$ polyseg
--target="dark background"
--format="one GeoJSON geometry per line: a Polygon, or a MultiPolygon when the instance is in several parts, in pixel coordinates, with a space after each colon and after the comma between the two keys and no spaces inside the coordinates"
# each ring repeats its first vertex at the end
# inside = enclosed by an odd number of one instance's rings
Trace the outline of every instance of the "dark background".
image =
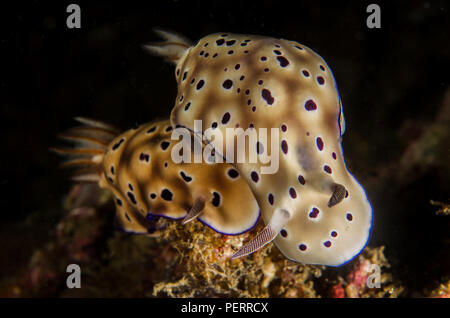
{"type": "Polygon", "coordinates": [[[108,122],[124,129],[160,117],[168,117],[176,94],[173,66],[147,54],[140,45],[157,40],[151,28],[160,27],[176,31],[195,41],[208,34],[216,32],[250,33],[295,40],[308,46],[320,54],[333,70],[343,102],[347,127],[343,144],[348,168],[366,188],[373,205],[375,220],[370,246],[386,245],[386,255],[406,284],[423,286],[427,280],[433,281],[449,274],[449,218],[435,216],[436,207],[430,205],[429,199],[445,201],[450,198],[449,168],[450,156],[448,151],[438,160],[419,168],[420,174],[407,181],[389,176],[402,167],[395,167],[407,148],[427,131],[427,127],[435,121],[449,85],[450,58],[448,1],[348,1],[321,2],[313,1],[144,1],[140,2],[70,1],[20,1],[13,4],[1,4],[0,116],[2,125],[0,168],[0,241],[5,253],[18,262],[26,260],[33,246],[48,236],[49,231],[60,217],[63,198],[71,187],[67,172],[58,169],[60,158],[49,152],[47,148],[59,143],[54,135],[74,125],[73,116],[84,116],[108,122]],[[66,24],[66,6],[73,2],[81,6],[81,29],[67,29],[66,24]],[[381,6],[381,29],[368,29],[366,25],[366,6],[373,2],[381,6]],[[14,248],[8,243],[15,240],[14,248]]]}

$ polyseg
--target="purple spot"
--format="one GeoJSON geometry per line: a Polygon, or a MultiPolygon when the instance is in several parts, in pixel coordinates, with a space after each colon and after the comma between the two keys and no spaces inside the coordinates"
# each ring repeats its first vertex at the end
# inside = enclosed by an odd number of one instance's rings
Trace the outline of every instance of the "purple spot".
{"type": "Polygon", "coordinates": [[[288,145],[286,141],[287,140],[283,140],[281,143],[281,148],[284,154],[287,154],[288,152],[288,145]]]}
{"type": "Polygon", "coordinates": [[[301,175],[299,175],[298,178],[299,183],[303,185],[305,185],[305,181],[306,182],[304,177],[301,175]]]}
{"type": "Polygon", "coordinates": [[[265,68],[264,71],[265,72],[269,72],[269,68],[265,68]]]}
{"type": "Polygon", "coordinates": [[[236,169],[230,168],[232,169],[229,169],[227,173],[228,173],[229,177],[234,179],[238,177],[239,175],[238,171],[236,169]]]}
{"type": "Polygon", "coordinates": [[[238,70],[240,68],[240,64],[236,64],[235,66],[235,70],[238,70]]]}
{"type": "Polygon", "coordinates": [[[256,110],[256,106],[253,106],[252,109],[253,112],[257,111],[256,110]]]}
{"type": "Polygon", "coordinates": [[[157,126],[154,126],[148,130],[147,133],[148,134],[154,132],[156,130],[157,126]]]}
{"type": "Polygon", "coordinates": [[[225,40],[224,39],[220,39],[216,41],[216,44],[219,46],[223,45],[225,42],[225,40]]]}
{"type": "Polygon", "coordinates": [[[224,125],[228,123],[230,119],[230,117],[231,117],[229,112],[226,112],[223,116],[222,120],[222,124],[224,124],[224,125]]]}
{"type": "Polygon", "coordinates": [[[331,247],[332,244],[331,241],[326,241],[325,243],[324,241],[324,246],[328,248],[331,247]]]}
{"type": "Polygon", "coordinates": [[[113,165],[112,167],[111,165],[110,170],[113,176],[115,174],[115,170],[113,165]]]}
{"type": "Polygon", "coordinates": [[[157,195],[155,193],[151,193],[150,196],[152,199],[155,199],[157,195]]]}
{"type": "Polygon", "coordinates": [[[213,122],[211,126],[213,129],[217,128],[218,125],[217,122],[213,122]]]}
{"type": "Polygon", "coordinates": [[[225,89],[229,89],[231,88],[233,84],[232,80],[228,79],[223,82],[223,86],[225,89]]]}
{"type": "Polygon", "coordinates": [[[284,57],[282,56],[278,56],[277,59],[279,62],[281,67],[285,67],[289,65],[289,61],[284,57]]]}
{"type": "Polygon", "coordinates": [[[324,165],[323,170],[324,168],[324,171],[330,174],[332,174],[332,170],[328,165],[324,165]]]}
{"type": "Polygon", "coordinates": [[[347,190],[346,191],[345,198],[347,198],[349,194],[347,190]]]}
{"type": "Polygon", "coordinates": [[[253,182],[257,183],[259,180],[259,176],[257,172],[253,171],[251,173],[251,178],[253,182]]]}
{"type": "Polygon", "coordinates": [[[241,81],[245,79],[245,76],[243,74],[240,78],[240,82],[241,81]]]}
{"type": "Polygon", "coordinates": [[[332,237],[337,237],[338,233],[336,231],[332,231],[331,234],[332,237]]]}
{"type": "Polygon", "coordinates": [[[321,137],[317,137],[316,139],[316,143],[317,147],[319,150],[320,151],[324,150],[323,149],[324,144],[322,139],[321,137]]]}
{"type": "Polygon", "coordinates": [[[123,206],[123,202],[118,198],[116,198],[116,201],[119,206],[123,206]]]}
{"type": "Polygon", "coordinates": [[[297,194],[294,188],[292,186],[289,190],[289,192],[290,196],[294,199],[297,198],[297,194]]]}
{"type": "Polygon", "coordinates": [[[271,92],[269,90],[265,89],[263,89],[261,93],[262,97],[266,102],[268,105],[272,105],[274,102],[274,97],[272,97],[271,92]]]}
{"type": "Polygon", "coordinates": [[[161,145],[160,145],[163,151],[164,149],[164,151],[169,147],[170,143],[171,142],[166,141],[161,142],[161,145]]]}
{"type": "Polygon", "coordinates": [[[320,212],[318,208],[314,207],[310,213],[309,212],[309,217],[312,218],[317,218],[317,217],[319,213],[320,212]]]}
{"type": "Polygon", "coordinates": [[[218,53],[216,53],[211,57],[216,58],[218,55],[218,53]]]}
{"type": "Polygon", "coordinates": [[[274,201],[274,197],[272,193],[269,193],[268,196],[268,201],[270,205],[273,205],[274,201]]]}
{"type": "Polygon", "coordinates": [[[113,149],[114,151],[118,149],[123,142],[125,141],[124,138],[122,138],[112,147],[112,151],[113,149]]]}
{"type": "Polygon", "coordinates": [[[262,154],[264,152],[264,148],[262,143],[258,141],[256,144],[256,148],[257,154],[262,154]]]}
{"type": "Polygon", "coordinates": [[[334,152],[332,152],[332,157],[335,161],[337,158],[336,153],[334,152]]]}
{"type": "Polygon", "coordinates": [[[246,89],[245,92],[246,95],[249,95],[250,91],[249,89],[246,89]]]}
{"type": "Polygon", "coordinates": [[[230,55],[234,53],[234,52],[235,51],[231,50],[229,51],[228,52],[229,56],[230,55]]]}
{"type": "Polygon", "coordinates": [[[325,70],[324,66],[321,65],[319,66],[322,71],[326,71],[325,70]]]}
{"type": "Polygon", "coordinates": [[[251,100],[250,98],[247,102],[248,106],[249,105],[251,104],[251,100]]]}
{"type": "Polygon", "coordinates": [[[287,131],[287,127],[284,123],[281,127],[281,129],[284,133],[285,132],[287,131]]]}
{"type": "Polygon", "coordinates": [[[206,59],[209,55],[209,53],[206,53],[204,56],[206,59]]]}
{"type": "Polygon", "coordinates": [[[213,192],[213,196],[212,203],[215,207],[219,207],[221,199],[220,196],[220,194],[216,192],[213,192]]]}
{"type": "Polygon", "coordinates": [[[204,81],[203,79],[201,80],[197,83],[197,87],[196,85],[197,90],[199,90],[203,87],[205,82],[204,81]]]}
{"type": "Polygon", "coordinates": [[[182,80],[184,81],[186,79],[187,75],[188,72],[186,72],[188,71],[184,72],[182,80]]]}
{"type": "Polygon", "coordinates": [[[258,85],[262,85],[263,84],[263,80],[259,80],[258,83],[258,85]]]}
{"type": "Polygon", "coordinates": [[[300,244],[298,248],[302,251],[305,251],[307,248],[308,247],[304,244],[300,244]]]}
{"type": "Polygon", "coordinates": [[[172,192],[170,190],[166,189],[165,189],[161,192],[161,196],[164,200],[169,201],[171,201],[173,196],[172,192]]]}
{"type": "Polygon", "coordinates": [[[313,100],[310,99],[306,101],[304,106],[307,111],[312,111],[317,109],[317,106],[313,100]]]}
{"type": "Polygon", "coordinates": [[[226,42],[227,47],[228,46],[231,46],[235,44],[236,41],[234,40],[230,40],[226,42]]]}
{"type": "Polygon", "coordinates": [[[204,52],[203,49],[199,54],[201,57],[204,53],[204,52]]]}
{"type": "Polygon", "coordinates": [[[189,182],[192,181],[192,177],[189,176],[184,173],[184,171],[180,171],[180,174],[183,179],[185,182],[189,182]]]}
{"type": "Polygon", "coordinates": [[[284,229],[283,229],[280,231],[280,235],[285,238],[285,236],[286,238],[288,234],[286,230],[284,229]]]}
{"type": "Polygon", "coordinates": [[[143,161],[149,162],[149,156],[150,158],[149,154],[147,154],[141,153],[139,158],[142,162],[143,161]]]}
{"type": "Polygon", "coordinates": [[[261,61],[265,61],[268,59],[264,56],[260,58],[261,61]]]}
{"type": "Polygon", "coordinates": [[[129,198],[133,204],[137,204],[137,202],[133,193],[129,192],[127,192],[127,194],[129,198]]]}
{"type": "Polygon", "coordinates": [[[278,50],[273,50],[273,52],[277,55],[281,55],[281,52],[278,50]]]}
{"type": "Polygon", "coordinates": [[[319,85],[323,85],[325,82],[324,78],[320,76],[319,77],[318,75],[317,80],[319,84],[319,85]]]}
{"type": "Polygon", "coordinates": [[[346,214],[346,218],[348,221],[352,221],[353,219],[353,217],[351,213],[348,213],[346,214]]]}
{"type": "Polygon", "coordinates": [[[309,72],[307,70],[303,70],[302,73],[305,77],[309,77],[309,72]]]}

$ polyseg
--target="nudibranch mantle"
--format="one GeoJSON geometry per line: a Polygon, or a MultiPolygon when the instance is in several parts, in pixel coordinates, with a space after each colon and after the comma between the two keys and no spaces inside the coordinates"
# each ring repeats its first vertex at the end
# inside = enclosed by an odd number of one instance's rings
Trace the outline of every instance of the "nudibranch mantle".
{"type": "MultiPolygon", "coordinates": [[[[145,47],[152,52],[164,56],[176,64],[175,73],[178,86],[178,94],[171,115],[171,125],[186,127],[194,132],[194,120],[202,120],[203,127],[219,129],[225,137],[227,128],[240,127],[244,129],[279,128],[279,170],[272,174],[260,174],[261,163],[236,163],[236,158],[225,158],[237,168],[250,186],[260,207],[266,228],[235,255],[246,255],[260,248],[272,240],[287,258],[304,263],[338,266],[349,261],[361,251],[367,243],[372,225],[372,209],[364,190],[346,168],[341,145],[341,139],[345,126],[341,102],[333,74],[323,59],[311,49],[297,42],[260,36],[219,33],[206,36],[192,46],[182,38],[170,33],[158,31],[171,44],[170,49],[164,51],[164,45],[156,44],[145,47]],[[173,45],[178,41],[180,46],[173,45]]],[[[264,149],[269,153],[274,150],[269,142],[264,149]]],[[[249,145],[249,151],[259,151],[257,145],[249,145]]],[[[217,153],[225,154],[225,144],[217,153]]]]}

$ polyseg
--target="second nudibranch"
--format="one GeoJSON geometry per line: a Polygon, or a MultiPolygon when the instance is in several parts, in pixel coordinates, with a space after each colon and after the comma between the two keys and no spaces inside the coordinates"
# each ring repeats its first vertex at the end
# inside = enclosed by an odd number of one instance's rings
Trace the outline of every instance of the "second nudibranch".
{"type": "Polygon", "coordinates": [[[171,154],[176,142],[170,139],[173,130],[169,120],[151,122],[119,134],[115,128],[100,122],[83,118],[76,119],[85,125],[67,130],[61,137],[77,143],[77,147],[70,149],[53,149],[58,152],[70,156],[70,160],[65,162],[64,166],[86,167],[72,178],[77,181],[88,181],[99,182],[100,187],[110,190],[115,198],[117,226],[128,233],[150,234],[153,229],[151,221],[158,216],[174,219],[183,219],[183,224],[196,218],[216,231],[225,234],[235,235],[248,231],[257,223],[260,213],[257,203],[249,187],[234,167],[227,163],[174,163],[171,154]]]}
{"type": "MultiPolygon", "coordinates": [[[[236,162],[236,158],[225,158],[233,164],[251,187],[260,207],[266,228],[233,256],[238,257],[249,254],[273,240],[284,255],[292,260],[305,263],[339,266],[355,257],[367,244],[372,224],[372,209],[364,190],[346,168],[341,145],[341,137],[344,131],[344,120],[341,102],[332,72],[323,59],[311,49],[297,42],[260,36],[217,33],[202,38],[194,46],[179,35],[162,31],[157,32],[168,41],[147,46],[151,52],[164,56],[176,64],[175,72],[178,88],[178,94],[171,116],[171,125],[185,127],[200,135],[205,131],[195,131],[194,120],[201,120],[203,129],[211,128],[220,130],[225,137],[227,128],[259,129],[267,127],[271,141],[270,128],[279,128],[279,138],[274,145],[269,141],[263,150],[260,142],[249,146],[249,151],[261,153],[279,151],[279,168],[274,174],[261,174],[262,163],[236,162]]],[[[223,155],[229,145],[224,144],[216,151],[223,155]]]]}

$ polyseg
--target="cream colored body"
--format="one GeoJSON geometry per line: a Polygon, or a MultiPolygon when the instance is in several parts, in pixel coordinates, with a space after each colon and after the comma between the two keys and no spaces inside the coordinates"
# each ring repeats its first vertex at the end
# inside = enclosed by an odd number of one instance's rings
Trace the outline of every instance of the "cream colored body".
{"type": "MultiPolygon", "coordinates": [[[[251,176],[252,171],[260,171],[261,163],[234,163],[251,188],[261,209],[264,220],[267,225],[276,209],[286,209],[290,215],[289,221],[283,228],[287,236],[278,235],[274,241],[286,257],[299,262],[337,266],[351,259],[362,250],[368,239],[372,222],[372,209],[363,189],[346,168],[341,147],[341,139],[344,123],[340,100],[332,73],[323,59],[309,48],[296,42],[265,37],[219,33],[207,36],[200,40],[195,47],[191,47],[178,59],[175,70],[178,86],[178,94],[171,116],[171,123],[193,129],[195,120],[201,119],[204,130],[216,124],[225,136],[227,128],[276,128],[280,129],[280,139],[277,145],[281,146],[279,169],[275,174],[259,174],[259,179],[256,183],[251,176]],[[349,196],[333,207],[326,206],[332,192],[332,183],[344,184],[349,196]],[[320,211],[316,219],[308,216],[314,206],[320,211]],[[223,125],[222,120],[227,112],[230,119],[223,125]],[[287,153],[283,152],[281,143],[287,143],[287,153]],[[305,185],[298,181],[300,175],[305,179],[305,185]],[[331,174],[324,170],[325,164],[331,169],[331,174]],[[271,193],[273,197],[273,205],[267,199],[271,193]],[[291,188],[295,190],[296,198],[291,197],[291,188]],[[319,147],[317,138],[321,138],[323,147],[319,147]],[[336,237],[330,236],[333,231],[337,233],[336,237]],[[309,100],[313,101],[316,108],[310,104],[309,100]],[[301,251],[301,244],[307,247],[301,251]]],[[[266,151],[273,151],[268,144],[266,151]]],[[[223,147],[217,151],[226,153],[223,147]]],[[[236,162],[234,157],[227,160],[236,162]]]]}

